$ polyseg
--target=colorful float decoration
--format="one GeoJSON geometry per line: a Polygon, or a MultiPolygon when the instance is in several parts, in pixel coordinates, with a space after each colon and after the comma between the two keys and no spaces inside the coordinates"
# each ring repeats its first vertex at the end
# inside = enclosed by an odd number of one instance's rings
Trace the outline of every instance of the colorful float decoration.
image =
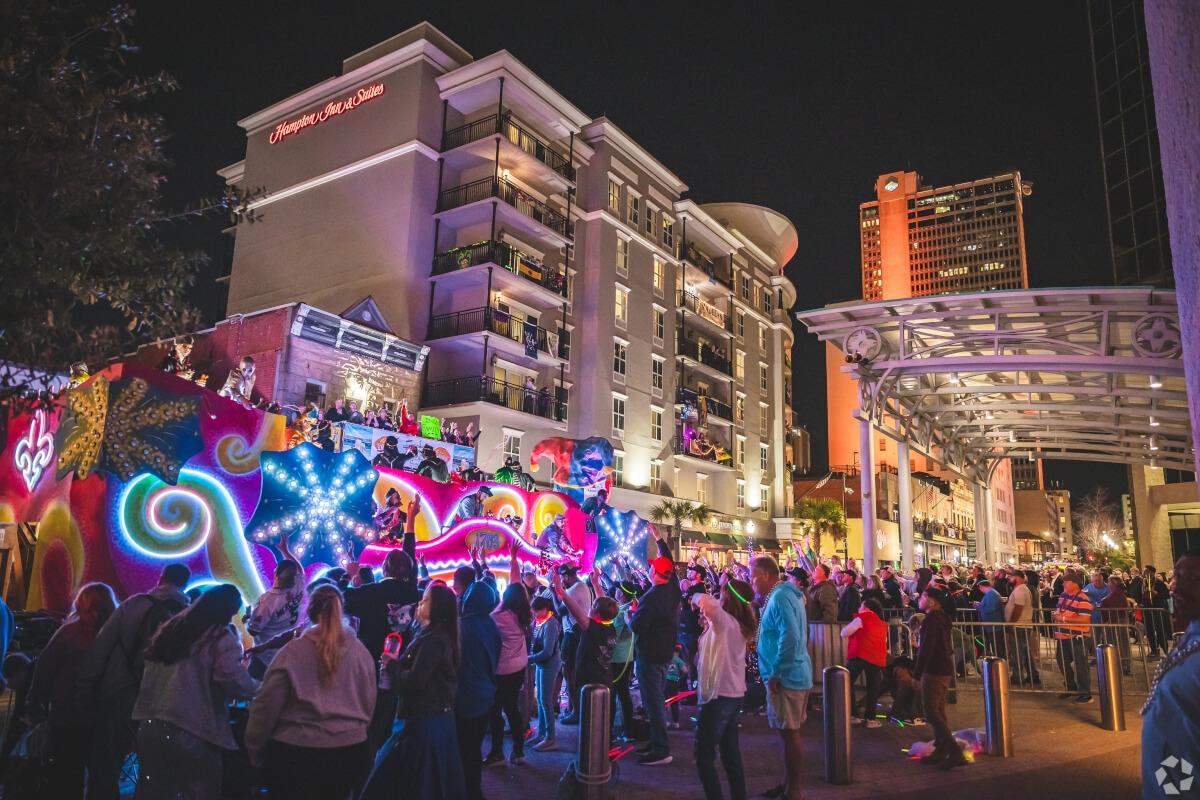
{"type": "Polygon", "coordinates": [[[531,473],[544,456],[554,463],[554,491],[538,490],[516,464],[502,480],[445,482],[419,463],[412,472],[371,465],[357,444],[335,454],[306,443],[290,449],[285,417],[236,404],[194,383],[165,372],[119,363],[99,371],[46,407],[10,413],[0,468],[0,523],[36,525],[37,541],[25,606],[65,614],[78,587],[89,581],[106,581],[123,598],[153,585],[165,563],[186,563],[196,584],[231,582],[251,601],[269,586],[282,533],[308,572],[357,559],[364,565],[379,565],[396,542],[381,543],[372,516],[392,488],[401,496],[401,509],[421,498],[415,526],[418,553],[435,576],[445,578],[469,561],[470,548],[478,546],[490,567],[507,572],[514,542],[519,566],[545,570],[568,559],[589,570],[597,556],[638,555],[648,529],[644,520],[605,507],[590,523],[580,504],[611,488],[613,447],[606,439],[548,439],[534,446],[531,473]],[[557,538],[563,548],[537,546],[545,538],[557,538]],[[556,537],[541,537],[552,523],[562,528],[556,537]]]}

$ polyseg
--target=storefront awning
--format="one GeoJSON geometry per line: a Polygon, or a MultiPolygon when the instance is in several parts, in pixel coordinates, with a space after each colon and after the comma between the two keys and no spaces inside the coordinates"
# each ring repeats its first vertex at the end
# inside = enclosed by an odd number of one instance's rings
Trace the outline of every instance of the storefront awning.
{"type": "Polygon", "coordinates": [[[686,530],[681,532],[681,543],[706,543],[707,539],[704,534],[694,531],[688,531],[686,530]]]}
{"type": "Polygon", "coordinates": [[[728,534],[715,533],[711,533],[706,536],[710,543],[721,546],[730,547],[736,547],[740,545],[733,536],[728,534]]]}

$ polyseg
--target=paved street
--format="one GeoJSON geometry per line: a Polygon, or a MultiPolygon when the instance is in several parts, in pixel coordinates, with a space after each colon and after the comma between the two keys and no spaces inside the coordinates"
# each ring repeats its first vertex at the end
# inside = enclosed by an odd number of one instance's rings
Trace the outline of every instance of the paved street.
{"type": "MultiPolygon", "coordinates": [[[[809,800],[875,798],[926,800],[931,789],[953,788],[954,796],[974,800],[1052,797],[1056,800],[1129,800],[1140,796],[1139,759],[1140,718],[1135,714],[1141,698],[1127,697],[1127,732],[1111,733],[1100,730],[1098,705],[1080,706],[1060,703],[1053,695],[1015,695],[1011,704],[1015,757],[1007,760],[979,756],[973,765],[947,773],[907,760],[902,749],[929,734],[930,728],[902,729],[889,725],[877,730],[854,729],[854,784],[834,787],[823,782],[821,724],[817,714],[810,717],[805,729],[805,797],[809,800]]],[[[666,767],[642,767],[633,762],[633,753],[619,762],[619,776],[611,797],[628,800],[702,797],[691,754],[692,732],[686,720],[681,731],[672,731],[674,762],[666,767]]],[[[527,765],[494,767],[485,771],[484,790],[489,800],[530,800],[549,797],[573,753],[577,729],[563,726],[558,740],[565,751],[552,754],[531,753],[527,765]]],[[[763,716],[745,717],[740,737],[751,797],[776,783],[780,777],[781,751],[763,716]]],[[[949,712],[954,729],[984,726],[980,695],[966,692],[949,712]]]]}

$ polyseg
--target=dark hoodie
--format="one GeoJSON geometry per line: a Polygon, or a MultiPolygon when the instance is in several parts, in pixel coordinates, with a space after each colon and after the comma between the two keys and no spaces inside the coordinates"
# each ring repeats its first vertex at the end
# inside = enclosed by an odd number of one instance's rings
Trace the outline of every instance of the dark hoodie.
{"type": "Polygon", "coordinates": [[[500,632],[490,614],[499,602],[495,591],[487,582],[477,581],[466,590],[460,605],[460,660],[455,710],[457,717],[476,718],[487,713],[493,704],[496,688],[495,678],[501,644],[500,632]]]}
{"type": "MultiPolygon", "coordinates": [[[[635,646],[638,658],[650,664],[669,664],[674,657],[677,634],[678,615],[681,599],[681,592],[677,578],[673,572],[665,583],[655,585],[639,600],[637,611],[633,614],[630,626],[637,638],[635,646]]],[[[660,539],[657,543],[660,556],[671,558],[670,550],[660,539]]]]}

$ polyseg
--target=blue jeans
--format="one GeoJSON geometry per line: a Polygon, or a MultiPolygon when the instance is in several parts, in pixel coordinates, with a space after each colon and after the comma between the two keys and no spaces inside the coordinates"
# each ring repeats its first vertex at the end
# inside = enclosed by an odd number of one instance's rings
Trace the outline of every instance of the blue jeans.
{"type": "Polygon", "coordinates": [[[560,669],[560,662],[555,659],[544,664],[536,665],[536,684],[537,706],[538,736],[544,740],[555,740],[555,725],[558,712],[558,698],[555,692],[557,675],[560,669]]]}
{"type": "Polygon", "coordinates": [[[665,712],[665,692],[667,664],[651,664],[638,657],[636,661],[636,672],[640,687],[642,702],[647,714],[649,723],[651,752],[655,755],[668,755],[670,750],[665,712]]]}
{"type": "Polygon", "coordinates": [[[708,701],[699,707],[699,714],[694,743],[694,755],[700,780],[704,790],[706,800],[722,800],[722,792],[720,779],[715,763],[716,750],[719,746],[721,761],[726,773],[732,800],[746,800],[745,777],[738,738],[738,714],[743,698],[719,697],[708,701]]]}

